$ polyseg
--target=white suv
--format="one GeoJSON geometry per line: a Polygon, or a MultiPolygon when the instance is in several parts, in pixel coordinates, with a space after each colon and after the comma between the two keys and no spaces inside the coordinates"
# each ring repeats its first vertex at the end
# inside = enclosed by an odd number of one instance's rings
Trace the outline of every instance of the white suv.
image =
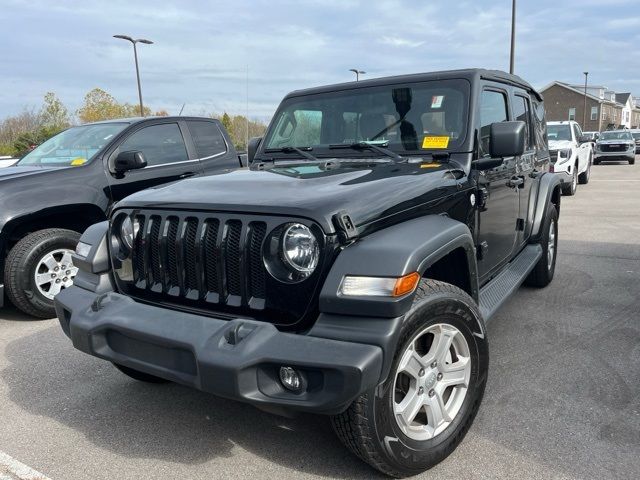
{"type": "Polygon", "coordinates": [[[562,190],[565,195],[575,195],[578,183],[585,184],[589,182],[591,167],[593,160],[593,151],[590,138],[584,136],[578,123],[574,121],[547,122],[548,141],[551,158],[551,170],[559,175],[563,181],[562,190]]]}

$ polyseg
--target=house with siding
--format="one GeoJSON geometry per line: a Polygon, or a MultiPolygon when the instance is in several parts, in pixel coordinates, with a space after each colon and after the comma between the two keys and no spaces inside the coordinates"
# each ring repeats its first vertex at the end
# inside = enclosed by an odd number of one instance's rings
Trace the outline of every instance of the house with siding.
{"type": "Polygon", "coordinates": [[[616,101],[616,93],[603,86],[592,86],[587,88],[587,100],[586,121],[583,126],[585,94],[583,86],[572,85],[558,81],[554,81],[540,90],[544,98],[547,121],[557,121],[576,120],[581,126],[583,131],[601,131],[614,128],[618,128],[621,123],[623,106],[616,101]]]}

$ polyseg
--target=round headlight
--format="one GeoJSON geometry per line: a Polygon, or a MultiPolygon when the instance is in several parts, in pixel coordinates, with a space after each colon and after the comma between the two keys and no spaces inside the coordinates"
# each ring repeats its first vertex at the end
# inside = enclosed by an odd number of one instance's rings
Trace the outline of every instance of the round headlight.
{"type": "Polygon", "coordinates": [[[319,257],[319,246],[315,237],[308,227],[304,225],[295,223],[286,228],[282,236],[282,252],[285,262],[296,271],[303,274],[311,274],[315,269],[318,263],[319,257]]]}
{"type": "Polygon", "coordinates": [[[130,217],[126,216],[122,222],[120,228],[120,238],[125,245],[129,249],[133,249],[134,239],[135,234],[134,233],[134,226],[132,221],[130,217]]]}

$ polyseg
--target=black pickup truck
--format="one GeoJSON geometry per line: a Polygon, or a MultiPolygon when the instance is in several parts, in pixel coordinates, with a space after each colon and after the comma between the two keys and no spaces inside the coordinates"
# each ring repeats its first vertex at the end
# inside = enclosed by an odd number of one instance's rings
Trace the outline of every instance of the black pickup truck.
{"type": "Polygon", "coordinates": [[[61,328],[79,350],[114,363],[124,373],[143,382],[174,381],[275,412],[304,411],[330,415],[337,435],[354,454],[384,473],[398,477],[419,473],[445,458],[462,441],[480,406],[488,374],[489,358],[486,322],[522,283],[544,288],[555,274],[561,192],[560,178],[550,172],[543,99],[529,84],[516,76],[488,70],[464,70],[383,78],[292,92],[281,102],[264,138],[250,141],[250,168],[183,182],[134,194],[119,203],[108,219],[84,232],[73,260],[79,271],[74,284],[54,299],[61,328]]]}
{"type": "Polygon", "coordinates": [[[158,117],[113,120],[72,127],[51,138],[24,157],[14,166],[0,169],[0,272],[4,272],[4,285],[0,275],[0,308],[3,304],[5,287],[9,298],[19,310],[36,317],[47,318],[55,316],[53,297],[63,289],[70,286],[77,271],[70,257],[81,234],[88,226],[107,218],[114,203],[139,190],[182,179],[241,167],[239,158],[227,133],[217,119],[191,117],[158,117]]]}

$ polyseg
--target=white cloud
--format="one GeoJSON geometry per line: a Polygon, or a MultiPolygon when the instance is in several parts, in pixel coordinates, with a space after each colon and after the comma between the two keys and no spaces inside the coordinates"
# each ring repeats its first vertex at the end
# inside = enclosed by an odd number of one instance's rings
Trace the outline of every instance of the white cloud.
{"type": "Polygon", "coordinates": [[[380,41],[382,43],[397,47],[406,47],[415,48],[424,45],[425,41],[413,41],[404,38],[391,36],[383,36],[380,41]]]}

